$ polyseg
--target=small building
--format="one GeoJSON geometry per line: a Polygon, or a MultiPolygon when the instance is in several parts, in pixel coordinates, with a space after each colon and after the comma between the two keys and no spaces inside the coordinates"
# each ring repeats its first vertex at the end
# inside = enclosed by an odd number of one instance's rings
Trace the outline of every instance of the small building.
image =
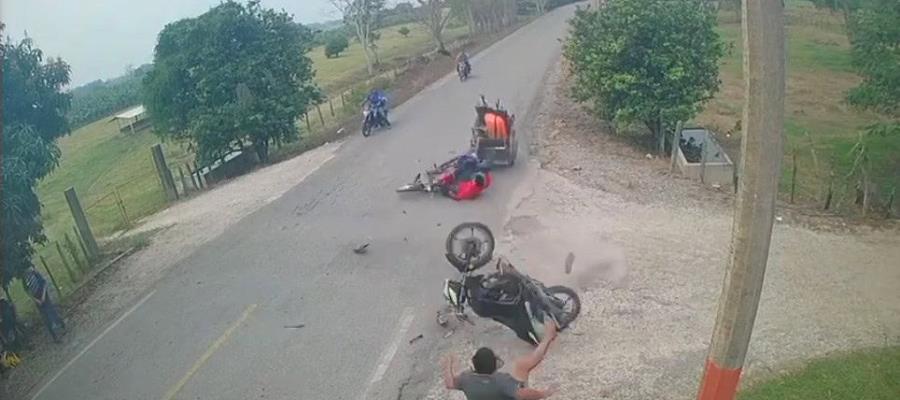
{"type": "Polygon", "coordinates": [[[131,133],[133,134],[143,129],[150,127],[150,121],[147,116],[145,107],[142,104],[124,111],[114,116],[113,119],[122,133],[131,133]]]}

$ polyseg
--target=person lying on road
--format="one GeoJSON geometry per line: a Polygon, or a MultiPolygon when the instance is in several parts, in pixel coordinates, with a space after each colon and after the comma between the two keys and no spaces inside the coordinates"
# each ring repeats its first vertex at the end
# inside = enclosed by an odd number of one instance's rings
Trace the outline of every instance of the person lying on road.
{"type": "Polygon", "coordinates": [[[455,374],[455,358],[451,354],[445,358],[443,373],[444,384],[447,389],[462,391],[468,400],[537,400],[544,399],[555,393],[556,389],[547,389],[541,390],[527,387],[530,372],[538,366],[544,358],[551,344],[557,336],[557,325],[548,317],[544,327],[546,332],[543,339],[531,353],[516,360],[510,373],[497,372],[498,368],[498,359],[492,350],[486,347],[478,349],[472,359],[473,370],[455,374]]]}

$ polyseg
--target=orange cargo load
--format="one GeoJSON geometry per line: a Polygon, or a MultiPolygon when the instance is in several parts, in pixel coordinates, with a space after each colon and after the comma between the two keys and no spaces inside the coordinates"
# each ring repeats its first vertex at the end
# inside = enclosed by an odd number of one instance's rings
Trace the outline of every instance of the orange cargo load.
{"type": "Polygon", "coordinates": [[[507,139],[509,135],[509,128],[506,120],[502,115],[495,113],[489,112],[484,115],[485,125],[485,129],[489,137],[496,139],[507,139]]]}

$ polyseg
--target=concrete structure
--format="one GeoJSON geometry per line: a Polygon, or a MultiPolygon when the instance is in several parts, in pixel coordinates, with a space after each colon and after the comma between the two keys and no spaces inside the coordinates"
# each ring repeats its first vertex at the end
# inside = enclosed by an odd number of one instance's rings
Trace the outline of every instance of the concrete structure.
{"type": "Polygon", "coordinates": [[[147,116],[145,108],[142,104],[117,114],[113,117],[113,121],[116,121],[120,132],[125,133],[129,132],[134,133],[150,126],[150,122],[147,116]]]}
{"type": "Polygon", "coordinates": [[[676,165],[683,175],[696,180],[700,180],[706,184],[725,186],[733,183],[734,175],[734,164],[709,131],[703,128],[686,128],[681,131],[681,139],[695,144],[702,147],[701,160],[694,162],[688,161],[683,152],[682,146],[677,146],[676,165]]]}

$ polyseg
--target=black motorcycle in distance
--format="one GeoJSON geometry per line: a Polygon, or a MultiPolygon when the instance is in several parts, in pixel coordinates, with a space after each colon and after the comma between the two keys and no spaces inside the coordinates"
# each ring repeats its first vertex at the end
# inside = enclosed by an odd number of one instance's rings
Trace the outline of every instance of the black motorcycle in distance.
{"type": "MultiPolygon", "coordinates": [[[[452,230],[446,241],[446,259],[462,274],[458,280],[447,279],[444,283],[443,294],[449,305],[437,313],[438,325],[447,326],[450,316],[455,316],[458,320],[473,323],[466,312],[467,305],[480,317],[492,319],[512,329],[519,338],[533,345],[540,343],[545,318],[552,318],[560,330],[564,330],[575,320],[580,312],[580,299],[575,291],[565,286],[546,287],[543,283],[519,271],[501,257],[496,264],[496,272],[486,275],[475,274],[475,271],[488,264],[493,259],[494,238],[489,228],[479,223],[463,223],[452,230]],[[468,237],[463,236],[468,231],[468,237]]],[[[570,256],[566,261],[568,271],[575,257],[570,256]]]]}

